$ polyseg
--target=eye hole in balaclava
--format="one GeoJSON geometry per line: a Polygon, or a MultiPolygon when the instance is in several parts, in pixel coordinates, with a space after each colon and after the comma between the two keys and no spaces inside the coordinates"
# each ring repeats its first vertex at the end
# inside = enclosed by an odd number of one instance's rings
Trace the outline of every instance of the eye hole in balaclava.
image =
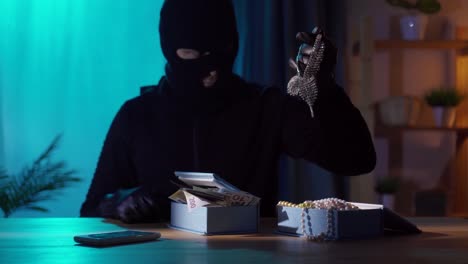
{"type": "Polygon", "coordinates": [[[166,75],[171,87],[185,94],[193,93],[203,88],[203,79],[215,71],[218,75],[219,82],[232,74],[232,67],[238,50],[238,36],[233,6],[229,0],[166,0],[161,10],[159,27],[161,46],[164,55],[167,60],[166,75]],[[184,59],[177,55],[177,49],[190,49],[198,51],[199,57],[192,59],[184,59]]]}
{"type": "MultiPolygon", "coordinates": [[[[176,50],[176,53],[179,58],[186,60],[197,59],[201,56],[199,51],[198,50],[190,49],[180,48],[176,50]]],[[[208,52],[207,52],[201,55],[206,55],[210,53],[208,52]]]]}

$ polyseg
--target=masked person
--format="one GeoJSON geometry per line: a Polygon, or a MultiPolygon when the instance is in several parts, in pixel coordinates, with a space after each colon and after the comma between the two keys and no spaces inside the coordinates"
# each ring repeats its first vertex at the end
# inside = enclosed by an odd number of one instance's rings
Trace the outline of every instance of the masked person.
{"type": "Polygon", "coordinates": [[[161,10],[159,29],[162,50],[167,62],[165,73],[158,84],[139,96],[124,103],[114,119],[106,137],[89,191],[81,209],[81,217],[112,217],[128,223],[168,220],[170,212],[170,203],[168,197],[178,189],[171,181],[176,171],[213,172],[240,189],[261,197],[261,216],[273,216],[278,194],[278,162],[281,154],[285,153],[295,158],[303,158],[339,175],[356,175],[370,172],[375,167],[375,153],[370,133],[360,113],[352,104],[344,92],[333,80],[333,70],[336,59],[336,50],[322,32],[300,33],[297,38],[303,42],[294,65],[297,69],[297,75],[289,82],[288,95],[275,88],[268,88],[246,82],[231,72],[238,48],[238,36],[233,8],[228,0],[166,0],[161,10]]]}

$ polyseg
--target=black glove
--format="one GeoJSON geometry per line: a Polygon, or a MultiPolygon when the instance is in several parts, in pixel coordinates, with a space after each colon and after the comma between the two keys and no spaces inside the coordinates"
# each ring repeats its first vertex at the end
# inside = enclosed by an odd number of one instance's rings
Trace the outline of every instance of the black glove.
{"type": "Polygon", "coordinates": [[[297,71],[299,76],[307,78],[314,76],[320,84],[321,81],[327,81],[331,78],[333,79],[334,71],[337,59],[337,49],[320,28],[315,27],[312,33],[302,32],[297,33],[296,38],[298,41],[302,42],[295,60],[291,64],[297,71]]]}
{"type": "Polygon", "coordinates": [[[112,194],[108,194],[100,204],[99,209],[100,215],[103,217],[118,219],[126,223],[156,222],[160,222],[162,219],[162,214],[160,204],[164,202],[162,197],[159,197],[147,188],[139,187],[138,188],[124,189],[118,191],[112,194]]]}

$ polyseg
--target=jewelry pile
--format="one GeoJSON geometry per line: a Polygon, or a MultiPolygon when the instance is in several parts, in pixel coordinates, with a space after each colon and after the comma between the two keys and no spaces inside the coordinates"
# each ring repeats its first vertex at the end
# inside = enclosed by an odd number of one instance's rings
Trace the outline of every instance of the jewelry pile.
{"type": "Polygon", "coordinates": [[[312,201],[310,199],[299,204],[294,204],[289,202],[283,201],[278,202],[277,206],[290,207],[302,208],[301,219],[301,227],[303,236],[312,241],[317,241],[332,240],[335,238],[334,215],[334,211],[359,210],[357,206],[343,200],[336,198],[328,198],[324,199],[312,201]],[[312,228],[311,220],[308,214],[308,209],[318,209],[327,210],[327,229],[326,233],[322,232],[318,235],[313,235],[312,228]],[[307,219],[307,225],[309,229],[308,234],[306,231],[306,217],[307,219]]]}

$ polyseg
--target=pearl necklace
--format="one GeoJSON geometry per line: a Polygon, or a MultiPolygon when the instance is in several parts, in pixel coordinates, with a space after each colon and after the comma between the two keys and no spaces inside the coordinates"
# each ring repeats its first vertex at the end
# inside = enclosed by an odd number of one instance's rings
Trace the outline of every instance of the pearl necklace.
{"type": "Polygon", "coordinates": [[[327,199],[315,200],[316,201],[307,200],[300,204],[294,204],[289,202],[283,201],[278,202],[278,206],[294,207],[298,208],[302,208],[301,217],[301,223],[302,235],[311,241],[315,241],[334,240],[336,235],[335,231],[336,229],[334,225],[334,211],[354,210],[358,210],[358,207],[350,203],[340,199],[336,198],[325,198],[327,199]],[[327,210],[327,231],[314,236],[312,230],[312,226],[310,217],[308,213],[308,209],[322,209],[327,210]],[[308,234],[306,231],[306,222],[309,229],[308,234]]]}

